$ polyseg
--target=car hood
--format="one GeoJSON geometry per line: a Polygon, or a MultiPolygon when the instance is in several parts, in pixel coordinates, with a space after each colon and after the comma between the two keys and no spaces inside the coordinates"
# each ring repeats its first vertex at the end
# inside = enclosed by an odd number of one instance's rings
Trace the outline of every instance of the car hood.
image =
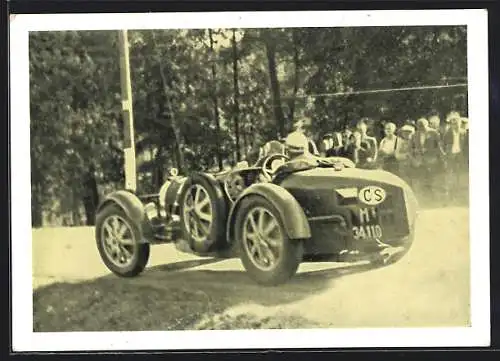
{"type": "Polygon", "coordinates": [[[395,186],[407,189],[409,187],[407,183],[397,176],[389,172],[382,170],[371,170],[355,168],[345,168],[341,170],[337,170],[330,168],[318,168],[306,170],[295,173],[301,177],[310,178],[323,178],[327,177],[332,180],[337,180],[341,182],[351,182],[355,184],[358,181],[362,181],[377,182],[395,186]]]}

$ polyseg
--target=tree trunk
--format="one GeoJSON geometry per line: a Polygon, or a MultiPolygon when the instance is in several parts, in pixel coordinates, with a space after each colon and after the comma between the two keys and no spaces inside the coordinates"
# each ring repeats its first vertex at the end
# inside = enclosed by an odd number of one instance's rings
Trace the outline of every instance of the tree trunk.
{"type": "Polygon", "coordinates": [[[97,186],[97,182],[95,176],[95,171],[93,166],[90,166],[85,175],[84,182],[84,191],[83,202],[85,210],[86,222],[86,226],[91,226],[95,225],[95,218],[97,207],[99,203],[99,195],[97,186]]]}
{"type": "Polygon", "coordinates": [[[214,108],[214,116],[216,131],[215,135],[216,151],[216,156],[219,169],[221,171],[223,170],[223,166],[222,159],[220,152],[220,140],[219,142],[220,126],[218,103],[216,75],[216,68],[215,59],[214,44],[212,30],[208,29],[210,44],[210,54],[211,58],[212,79],[213,83],[212,85],[212,89],[214,108]]]}
{"type": "Polygon", "coordinates": [[[285,121],[283,111],[281,104],[280,87],[277,75],[276,62],[276,45],[274,39],[269,38],[269,36],[265,37],[266,54],[267,56],[269,73],[274,113],[277,124],[278,136],[283,137],[285,134],[285,121]]]}
{"type": "Polygon", "coordinates": [[[296,33],[294,28],[292,31],[292,39],[294,47],[294,52],[293,56],[294,64],[294,83],[293,94],[289,101],[289,122],[293,125],[296,99],[297,94],[299,86],[299,70],[300,66],[299,59],[299,49],[297,45],[297,38],[296,33]]]}
{"type": "Polygon", "coordinates": [[[242,136],[244,155],[245,159],[247,159],[248,155],[248,147],[249,149],[247,133],[246,129],[243,129],[242,136]]]}
{"type": "Polygon", "coordinates": [[[234,94],[234,122],[235,134],[236,160],[238,163],[241,159],[240,139],[239,128],[239,95],[238,72],[238,54],[236,40],[236,31],[234,28],[232,32],[233,34],[232,42],[233,54],[233,72],[234,94]]]}
{"type": "Polygon", "coordinates": [[[155,190],[159,190],[163,183],[164,164],[160,161],[162,156],[163,151],[163,147],[159,145],[157,152],[155,156],[155,190]]]}
{"type": "MultiPolygon", "coordinates": [[[[169,93],[169,87],[165,73],[163,65],[162,58],[157,52],[157,59],[159,66],[160,77],[161,77],[163,87],[163,91],[166,103],[170,116],[170,125],[174,134],[175,140],[175,144],[176,158],[178,162],[178,168],[181,173],[185,167],[181,140],[182,136],[180,131],[180,127],[176,120],[173,110],[169,93]]],[[[158,46],[156,40],[155,32],[153,29],[151,33],[156,52],[158,50],[158,46]]]]}
{"type": "Polygon", "coordinates": [[[43,223],[43,220],[42,205],[40,201],[40,197],[39,195],[41,191],[41,186],[40,188],[39,184],[34,184],[32,189],[31,216],[31,220],[32,226],[33,228],[37,228],[42,227],[43,223]]]}

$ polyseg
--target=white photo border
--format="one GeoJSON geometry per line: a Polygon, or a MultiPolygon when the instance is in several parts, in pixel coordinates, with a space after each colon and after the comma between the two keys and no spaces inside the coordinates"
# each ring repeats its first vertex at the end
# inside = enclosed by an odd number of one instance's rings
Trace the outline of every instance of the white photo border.
{"type": "Polygon", "coordinates": [[[488,76],[488,38],[487,11],[483,9],[449,10],[260,12],[250,12],[107,14],[57,14],[37,15],[25,14],[11,15],[10,24],[11,145],[12,269],[12,351],[83,351],[234,349],[300,348],[413,347],[445,347],[490,346],[489,216],[489,176],[489,158],[488,129],[489,113],[488,76]],[[32,243],[30,211],[31,207],[30,129],[28,36],[30,31],[205,28],[321,27],[378,26],[409,26],[414,25],[467,25],[468,86],[469,118],[473,119],[470,125],[470,159],[474,160],[470,167],[470,187],[471,315],[471,327],[441,328],[345,329],[283,330],[118,332],[69,332],[53,333],[33,332],[32,243]]]}

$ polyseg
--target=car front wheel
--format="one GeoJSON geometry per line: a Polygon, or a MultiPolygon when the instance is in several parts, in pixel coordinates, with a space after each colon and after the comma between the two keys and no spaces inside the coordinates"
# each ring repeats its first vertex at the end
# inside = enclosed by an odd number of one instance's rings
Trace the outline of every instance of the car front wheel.
{"type": "Polygon", "coordinates": [[[129,218],[121,208],[114,204],[110,204],[103,209],[97,216],[96,221],[96,238],[98,251],[104,263],[110,271],[118,275],[124,277],[133,277],[141,273],[145,268],[149,259],[150,249],[148,244],[144,244],[139,242],[141,235],[137,225],[129,218]]]}
{"type": "Polygon", "coordinates": [[[242,201],[235,222],[237,240],[241,248],[240,256],[244,267],[252,279],[258,283],[265,285],[278,285],[286,282],[295,274],[302,259],[302,243],[298,240],[290,240],[287,235],[280,216],[275,207],[265,198],[258,196],[250,196],[242,201]]]}

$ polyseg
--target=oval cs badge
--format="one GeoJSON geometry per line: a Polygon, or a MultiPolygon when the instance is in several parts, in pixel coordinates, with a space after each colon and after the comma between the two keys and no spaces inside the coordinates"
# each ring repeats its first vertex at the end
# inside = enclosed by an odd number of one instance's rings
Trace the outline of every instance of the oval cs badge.
{"type": "Polygon", "coordinates": [[[381,203],[385,200],[386,196],[386,191],[382,188],[378,186],[372,186],[368,186],[361,189],[358,194],[358,197],[360,201],[367,205],[373,205],[371,206],[377,205],[381,203]]]}

